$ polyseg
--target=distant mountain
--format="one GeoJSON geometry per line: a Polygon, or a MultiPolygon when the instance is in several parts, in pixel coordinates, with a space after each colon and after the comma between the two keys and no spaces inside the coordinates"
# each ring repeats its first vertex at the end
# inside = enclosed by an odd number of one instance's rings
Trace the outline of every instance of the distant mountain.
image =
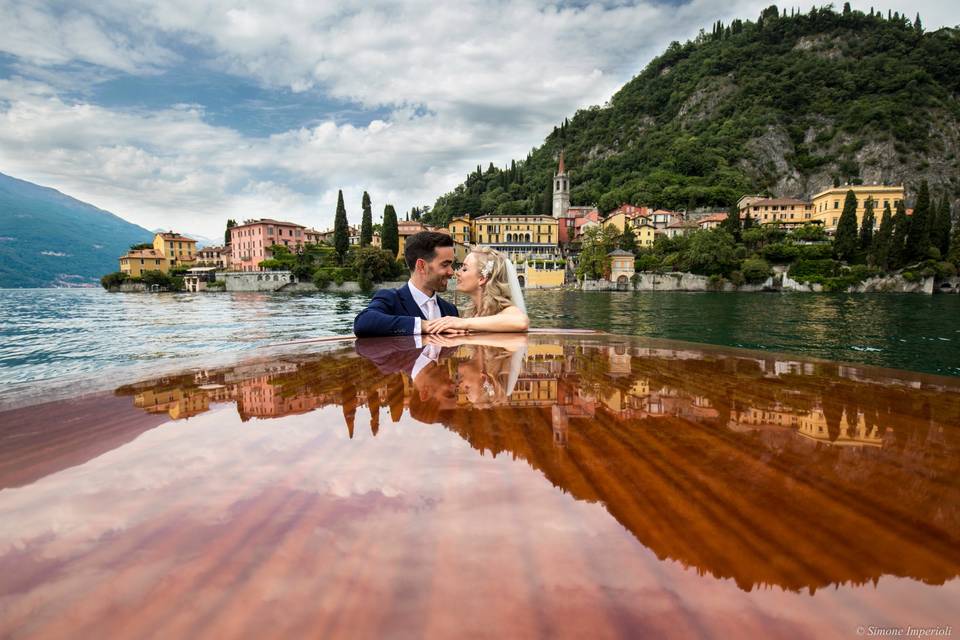
{"type": "Polygon", "coordinates": [[[914,21],[901,14],[853,11],[846,2],[841,14],[827,5],[802,13],[767,7],[756,21],[734,20],[729,26],[718,23],[689,43],[673,43],[604,105],[582,109],[556,127],[540,147],[504,168],[478,166],[461,185],[439,198],[425,221],[444,225],[453,215],[551,213],[551,183],[562,148],[571,182],[571,205],[597,204],[604,213],[625,202],[672,209],[725,209],[745,193],[769,192],[778,196],[806,198],[835,182],[906,183],[910,201],[920,181],[926,178],[937,198],[947,195],[956,206],[960,201],[960,28],[924,31],[919,15],[914,21]]]}
{"type": "Polygon", "coordinates": [[[116,215],[70,197],[56,190],[11,177],[0,173],[0,288],[90,286],[98,283],[101,275],[118,270],[118,259],[132,244],[151,241],[153,233],[144,228],[126,221],[116,215]]]}

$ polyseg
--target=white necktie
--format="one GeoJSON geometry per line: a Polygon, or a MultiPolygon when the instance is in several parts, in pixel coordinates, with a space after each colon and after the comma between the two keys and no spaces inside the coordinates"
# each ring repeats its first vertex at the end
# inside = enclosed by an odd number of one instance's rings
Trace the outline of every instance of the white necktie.
{"type": "Polygon", "coordinates": [[[439,309],[434,298],[429,298],[426,302],[426,315],[428,320],[434,320],[440,317],[439,309]]]}

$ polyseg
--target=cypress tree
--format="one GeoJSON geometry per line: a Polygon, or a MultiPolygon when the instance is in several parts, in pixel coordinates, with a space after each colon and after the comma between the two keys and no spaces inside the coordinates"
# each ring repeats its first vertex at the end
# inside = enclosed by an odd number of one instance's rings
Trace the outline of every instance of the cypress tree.
{"type": "Polygon", "coordinates": [[[852,260],[858,248],[857,225],[856,214],[857,202],[854,190],[848,190],[845,200],[843,210],[839,219],[834,239],[834,252],[838,259],[848,261],[852,260]]]}
{"type": "Polygon", "coordinates": [[[893,233],[893,220],[888,202],[884,207],[880,225],[878,231],[874,236],[870,249],[870,262],[884,271],[890,268],[890,249],[893,233]]]}
{"type": "Polygon", "coordinates": [[[631,221],[627,220],[625,223],[625,229],[620,238],[619,247],[622,250],[630,252],[635,254],[637,249],[636,240],[636,236],[632,226],[631,221]]]}
{"type": "Polygon", "coordinates": [[[942,257],[945,257],[948,253],[950,245],[951,217],[951,210],[948,198],[946,194],[936,209],[936,213],[931,230],[931,245],[939,249],[942,257]]]}
{"type": "Polygon", "coordinates": [[[907,259],[906,246],[906,242],[911,225],[911,221],[906,215],[904,204],[902,200],[897,204],[896,213],[893,220],[893,233],[891,243],[889,249],[889,257],[890,263],[893,268],[899,268],[906,264],[907,259]]]}
{"type": "Polygon", "coordinates": [[[873,198],[869,198],[865,204],[865,209],[859,236],[861,250],[869,250],[872,244],[874,232],[875,219],[874,210],[874,202],[873,198]]]}
{"type": "Polygon", "coordinates": [[[739,211],[736,205],[731,205],[728,210],[727,217],[719,226],[729,232],[734,237],[735,241],[740,241],[741,225],[739,211]]]}
{"type": "Polygon", "coordinates": [[[930,199],[927,181],[925,179],[921,184],[914,210],[906,243],[906,256],[908,260],[921,260],[926,258],[930,243],[930,199]]]}
{"type": "Polygon", "coordinates": [[[338,200],[334,224],[334,247],[342,265],[349,247],[349,231],[342,190],[338,190],[338,200]]]}
{"type": "Polygon", "coordinates": [[[362,197],[362,219],[360,233],[360,246],[363,247],[370,245],[372,241],[373,233],[372,218],[371,201],[368,194],[365,190],[362,197]]]}
{"type": "Polygon", "coordinates": [[[228,219],[225,232],[224,241],[225,245],[231,244],[231,228],[237,226],[236,220],[232,219],[228,219]]]}
{"type": "Polygon", "coordinates": [[[960,218],[953,224],[953,228],[950,237],[950,244],[947,256],[947,258],[957,266],[960,267],[960,218]]]}
{"type": "Polygon", "coordinates": [[[384,250],[390,251],[396,257],[399,250],[399,236],[397,215],[393,205],[387,204],[384,210],[381,243],[384,250]]]}

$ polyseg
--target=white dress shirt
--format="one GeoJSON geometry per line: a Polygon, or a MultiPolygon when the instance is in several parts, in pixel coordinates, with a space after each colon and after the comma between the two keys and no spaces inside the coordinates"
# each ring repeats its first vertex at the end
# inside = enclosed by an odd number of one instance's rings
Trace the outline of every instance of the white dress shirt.
{"type": "MultiPolygon", "coordinates": [[[[441,316],[436,294],[429,296],[416,287],[413,282],[409,279],[408,286],[415,302],[422,311],[425,317],[429,320],[440,318],[441,316]],[[427,302],[432,300],[432,305],[427,302]]],[[[421,318],[415,316],[414,321],[415,323],[413,333],[417,343],[417,347],[420,348],[419,339],[421,332],[421,318]]]]}
{"type": "MultiPolygon", "coordinates": [[[[430,297],[418,289],[411,280],[408,285],[414,300],[429,321],[441,317],[436,294],[430,297]]],[[[435,345],[428,345],[419,356],[411,372],[411,379],[415,379],[426,365],[439,359],[440,351],[439,347],[435,345]]],[[[415,317],[414,337],[416,348],[423,348],[421,340],[421,318],[415,317]]]]}

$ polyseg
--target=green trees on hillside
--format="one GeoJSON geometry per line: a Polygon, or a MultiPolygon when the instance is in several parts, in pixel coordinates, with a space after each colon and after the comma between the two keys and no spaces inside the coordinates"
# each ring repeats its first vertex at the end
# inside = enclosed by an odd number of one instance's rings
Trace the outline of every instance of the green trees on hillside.
{"type": "Polygon", "coordinates": [[[781,176],[776,166],[779,159],[802,176],[825,171],[855,182],[861,175],[856,153],[868,142],[891,143],[902,162],[933,151],[930,132],[960,118],[960,40],[952,28],[925,33],[900,14],[883,15],[855,10],[839,13],[826,6],[788,17],[772,6],[756,21],[735,21],[729,26],[715,25],[713,31],[684,44],[674,43],[612,97],[607,106],[582,109],[552,132],[537,150],[503,168],[478,166],[459,187],[440,197],[426,222],[445,225],[452,216],[498,213],[545,213],[550,211],[551,181],[561,147],[571,174],[571,200],[574,205],[598,205],[604,213],[625,202],[665,208],[726,207],[744,194],[773,187],[781,176]]]}

